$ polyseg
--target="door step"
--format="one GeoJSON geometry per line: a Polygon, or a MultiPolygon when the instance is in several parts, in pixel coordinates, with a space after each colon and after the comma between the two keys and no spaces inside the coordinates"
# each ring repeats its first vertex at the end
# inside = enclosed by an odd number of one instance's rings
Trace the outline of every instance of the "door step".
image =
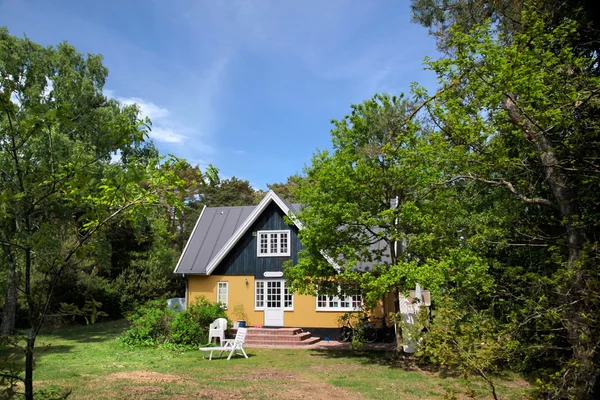
{"type": "MultiPolygon", "coordinates": [[[[312,345],[320,341],[320,338],[312,336],[310,332],[305,332],[300,328],[248,328],[244,346],[251,348],[260,348],[258,347],[275,348],[304,347],[312,345]]],[[[233,329],[234,334],[237,330],[233,329]]]]}

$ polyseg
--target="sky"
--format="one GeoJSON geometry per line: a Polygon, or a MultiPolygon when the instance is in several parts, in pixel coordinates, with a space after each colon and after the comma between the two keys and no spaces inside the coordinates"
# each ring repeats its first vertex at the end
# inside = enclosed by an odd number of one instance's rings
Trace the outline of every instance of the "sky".
{"type": "Polygon", "coordinates": [[[123,0],[86,1],[77,0],[0,0],[0,26],[7,26],[11,34],[26,37],[47,46],[67,41],[83,53],[102,54],[109,73],[104,93],[127,104],[136,102],[153,123],[151,137],[162,154],[172,154],[202,168],[211,163],[218,169],[222,178],[235,176],[249,181],[256,189],[266,189],[266,184],[286,181],[288,176],[301,172],[310,162],[315,151],[330,149],[331,119],[340,119],[350,112],[350,105],[362,102],[377,93],[397,94],[409,91],[411,82],[417,82],[431,91],[436,87],[435,74],[424,69],[422,62],[425,56],[436,58],[435,41],[422,26],[412,23],[408,0],[123,0]]]}

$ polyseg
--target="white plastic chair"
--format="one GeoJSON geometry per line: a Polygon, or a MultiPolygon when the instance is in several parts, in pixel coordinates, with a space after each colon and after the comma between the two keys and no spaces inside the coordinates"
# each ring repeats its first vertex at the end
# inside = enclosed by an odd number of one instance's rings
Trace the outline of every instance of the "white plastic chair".
{"type": "Polygon", "coordinates": [[[224,351],[229,351],[229,355],[227,358],[229,361],[234,354],[243,355],[246,359],[248,357],[243,348],[243,346],[247,332],[247,328],[238,328],[235,339],[229,339],[225,340],[225,344],[220,347],[205,347],[198,349],[203,352],[203,358],[205,358],[205,353],[210,351],[209,360],[212,360],[212,354],[216,351],[220,351],[219,356],[220,357],[224,351]]]}
{"type": "Polygon", "coordinates": [[[219,343],[222,347],[224,344],[225,336],[225,332],[227,328],[227,319],[223,318],[217,318],[209,327],[209,333],[208,337],[209,339],[209,343],[211,343],[213,338],[217,338],[221,341],[219,343]]]}

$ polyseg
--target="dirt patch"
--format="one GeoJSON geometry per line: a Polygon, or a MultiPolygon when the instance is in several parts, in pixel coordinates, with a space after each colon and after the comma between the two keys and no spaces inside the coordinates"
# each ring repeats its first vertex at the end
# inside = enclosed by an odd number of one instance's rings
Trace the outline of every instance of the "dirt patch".
{"type": "Polygon", "coordinates": [[[123,388],[123,389],[127,391],[136,392],[141,392],[145,393],[150,392],[158,392],[162,390],[163,390],[163,388],[155,386],[127,386],[123,388]]]}
{"type": "Polygon", "coordinates": [[[224,400],[229,399],[253,399],[274,398],[283,400],[310,399],[353,400],[362,400],[363,398],[342,388],[327,384],[304,381],[293,380],[293,381],[278,383],[276,392],[271,388],[263,386],[259,383],[243,389],[223,389],[219,390],[209,389],[202,390],[196,393],[197,398],[206,399],[224,400]]]}
{"type": "Polygon", "coordinates": [[[138,383],[161,383],[180,382],[185,380],[184,378],[176,375],[159,373],[150,371],[124,371],[120,372],[111,374],[102,377],[99,379],[106,381],[125,380],[129,380],[138,383]]]}
{"type": "Polygon", "coordinates": [[[298,380],[299,378],[297,375],[279,370],[275,369],[259,369],[246,372],[242,375],[236,376],[231,376],[226,378],[222,378],[219,380],[251,381],[272,380],[298,380]]]}
{"type": "MultiPolygon", "coordinates": [[[[314,365],[310,367],[312,371],[314,371],[321,374],[327,375],[332,373],[332,369],[336,373],[335,369],[330,366],[326,365],[314,365]]],[[[359,371],[363,369],[365,367],[358,365],[344,364],[343,369],[344,372],[355,371],[359,371]]]]}
{"type": "Polygon", "coordinates": [[[276,393],[272,393],[270,397],[284,400],[305,399],[319,399],[342,400],[360,400],[364,398],[359,395],[342,388],[325,383],[317,383],[313,381],[305,381],[303,382],[295,381],[284,382],[276,393]]]}
{"type": "Polygon", "coordinates": [[[235,392],[228,392],[213,390],[204,390],[197,393],[195,398],[204,399],[218,400],[237,399],[241,399],[248,398],[252,399],[252,393],[242,393],[241,391],[235,392]]]}

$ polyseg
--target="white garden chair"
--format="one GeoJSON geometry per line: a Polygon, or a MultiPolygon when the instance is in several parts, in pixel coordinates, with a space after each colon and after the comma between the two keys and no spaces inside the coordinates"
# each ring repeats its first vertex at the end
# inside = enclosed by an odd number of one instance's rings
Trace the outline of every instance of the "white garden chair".
{"type": "Polygon", "coordinates": [[[209,327],[209,333],[208,337],[209,339],[209,343],[211,343],[213,338],[218,338],[220,346],[224,346],[225,333],[227,326],[227,319],[223,318],[217,318],[209,327]]]}
{"type": "Polygon", "coordinates": [[[220,351],[219,358],[224,352],[229,351],[229,355],[227,358],[229,361],[234,354],[243,355],[246,359],[248,357],[243,348],[243,346],[247,332],[247,328],[238,328],[235,339],[229,339],[225,340],[225,345],[218,347],[205,347],[198,349],[203,352],[203,358],[205,358],[206,352],[210,352],[209,360],[212,360],[212,354],[216,351],[220,351]]]}

